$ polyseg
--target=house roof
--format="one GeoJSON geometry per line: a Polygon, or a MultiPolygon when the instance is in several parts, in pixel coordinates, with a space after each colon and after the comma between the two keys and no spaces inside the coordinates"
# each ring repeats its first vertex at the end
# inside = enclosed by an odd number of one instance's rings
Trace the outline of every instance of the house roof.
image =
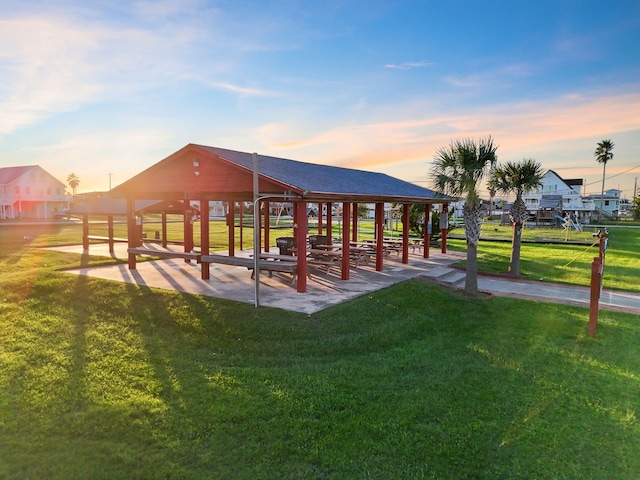
{"type": "Polygon", "coordinates": [[[52,180],[54,180],[60,185],[64,187],[64,183],[62,182],[38,165],[28,165],[24,166],[4,167],[0,167],[0,185],[7,185],[12,183],[22,177],[26,174],[31,171],[36,170],[45,174],[52,180]]]}
{"type": "MultiPolygon", "coordinates": [[[[110,191],[115,196],[127,196],[151,198],[205,198],[221,200],[235,199],[247,201],[253,199],[253,154],[203,145],[190,144],[110,191]]],[[[309,201],[340,201],[418,203],[441,203],[453,199],[417,185],[380,173],[309,163],[258,154],[259,190],[261,194],[291,194],[309,201]]]]}
{"type": "Polygon", "coordinates": [[[7,185],[5,184],[10,184],[30,170],[37,166],[31,165],[28,166],[4,167],[0,168],[0,184],[7,185]]]}

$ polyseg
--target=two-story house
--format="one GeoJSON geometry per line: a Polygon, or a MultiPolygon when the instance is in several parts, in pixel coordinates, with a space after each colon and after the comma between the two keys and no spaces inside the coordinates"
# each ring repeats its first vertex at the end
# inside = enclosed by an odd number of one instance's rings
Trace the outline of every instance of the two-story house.
{"type": "Polygon", "coordinates": [[[601,193],[596,194],[592,194],[586,197],[588,199],[594,203],[596,212],[594,215],[603,217],[603,219],[615,220],[619,218],[621,199],[621,191],[617,189],[610,189],[605,191],[603,196],[601,193]]]}
{"type": "Polygon", "coordinates": [[[540,222],[548,221],[553,222],[556,216],[563,216],[572,212],[581,223],[589,223],[596,206],[591,198],[582,196],[583,179],[564,179],[552,170],[548,170],[541,179],[541,187],[523,196],[527,209],[540,222]]]}
{"type": "Polygon", "coordinates": [[[70,198],[65,191],[65,185],[38,165],[27,166],[5,167],[0,168],[0,219],[12,219],[21,218],[44,219],[52,218],[58,213],[69,207],[70,198]]]}

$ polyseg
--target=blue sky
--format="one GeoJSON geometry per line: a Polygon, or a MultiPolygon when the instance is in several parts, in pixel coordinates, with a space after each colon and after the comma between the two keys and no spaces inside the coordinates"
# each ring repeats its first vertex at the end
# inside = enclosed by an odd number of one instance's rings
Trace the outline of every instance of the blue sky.
{"type": "Polygon", "coordinates": [[[600,193],[602,169],[593,156],[598,141],[611,138],[615,143],[614,158],[607,166],[606,188],[620,188],[631,199],[635,178],[640,176],[640,4],[637,0],[591,1],[315,1],[169,0],[149,1],[2,0],[0,10],[0,166],[38,164],[63,181],[72,172],[80,178],[79,192],[107,189],[122,182],[191,142],[312,162],[379,171],[426,186],[427,172],[436,150],[455,139],[493,135],[501,161],[532,158],[566,178],[585,178],[587,193],[600,193]]]}

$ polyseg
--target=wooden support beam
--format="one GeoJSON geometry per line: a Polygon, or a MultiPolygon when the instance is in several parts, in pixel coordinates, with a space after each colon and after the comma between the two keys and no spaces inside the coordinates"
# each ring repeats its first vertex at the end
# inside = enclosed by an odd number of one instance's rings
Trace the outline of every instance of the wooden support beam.
{"type": "Polygon", "coordinates": [[[350,237],[351,205],[349,202],[343,202],[343,221],[342,244],[342,274],[341,276],[342,280],[349,280],[350,266],[350,237]]]}
{"type": "Polygon", "coordinates": [[[403,204],[402,219],[402,264],[408,264],[409,256],[408,246],[409,238],[409,231],[410,227],[409,223],[410,211],[411,204],[403,204]]]}
{"type": "MultiPolygon", "coordinates": [[[[200,210],[201,214],[200,231],[201,242],[200,247],[200,255],[209,255],[210,251],[210,236],[209,213],[209,200],[204,197],[200,199],[200,210]],[[202,214],[206,211],[206,215],[202,214]]],[[[201,278],[204,280],[210,280],[210,267],[209,263],[201,263],[201,278]]]]}
{"type": "Polygon", "coordinates": [[[423,256],[425,259],[429,258],[430,238],[430,231],[431,225],[430,216],[432,208],[432,204],[426,204],[424,212],[424,241],[423,256]]]}
{"type": "Polygon", "coordinates": [[[304,293],[307,289],[307,261],[306,250],[307,232],[308,228],[306,211],[307,207],[307,203],[303,201],[294,202],[294,216],[296,221],[294,224],[294,235],[296,239],[296,246],[298,259],[297,270],[297,292],[304,293]]]}
{"type": "Polygon", "coordinates": [[[384,247],[383,243],[384,231],[384,224],[383,226],[384,218],[384,203],[376,203],[375,208],[375,224],[376,254],[376,271],[383,271],[383,263],[384,247]]]}

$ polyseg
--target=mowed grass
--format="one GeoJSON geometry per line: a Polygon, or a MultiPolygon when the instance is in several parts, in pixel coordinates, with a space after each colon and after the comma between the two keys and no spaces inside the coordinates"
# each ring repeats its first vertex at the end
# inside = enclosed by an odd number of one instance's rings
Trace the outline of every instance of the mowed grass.
{"type": "MultiPolygon", "coordinates": [[[[535,234],[548,241],[530,242],[523,242],[521,252],[521,274],[523,278],[531,280],[589,286],[591,279],[591,265],[595,257],[599,255],[599,240],[588,235],[588,242],[582,246],[553,239],[554,230],[544,231],[539,230],[535,234]]],[[[611,226],[608,231],[608,247],[605,257],[603,288],[640,292],[640,228],[628,228],[611,226]]],[[[504,274],[508,272],[511,249],[511,241],[499,241],[508,238],[510,227],[489,227],[483,232],[483,239],[479,242],[478,251],[479,273],[504,274]],[[498,232],[493,231],[498,228],[498,232]]],[[[466,244],[464,240],[454,238],[448,240],[449,247],[456,250],[466,250],[466,244]]],[[[464,268],[465,260],[457,264],[464,268]]],[[[583,235],[580,231],[573,235],[583,235]]]]}
{"type": "Polygon", "coordinates": [[[311,316],[209,298],[164,291],[66,274],[60,269],[114,261],[52,252],[32,247],[72,236],[69,227],[31,229],[31,246],[25,244],[21,233],[0,228],[0,478],[191,479],[232,478],[244,479],[535,478],[638,478],[640,471],[640,356],[640,324],[636,315],[601,311],[597,339],[587,337],[587,309],[498,297],[475,302],[435,285],[412,280],[311,316]]]}

